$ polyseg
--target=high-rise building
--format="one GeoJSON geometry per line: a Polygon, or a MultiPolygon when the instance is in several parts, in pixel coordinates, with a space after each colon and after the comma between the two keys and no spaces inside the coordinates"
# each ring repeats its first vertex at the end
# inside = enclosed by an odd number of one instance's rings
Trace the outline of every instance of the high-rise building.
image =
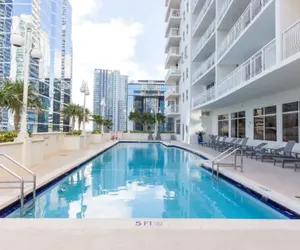
{"type": "MultiPolygon", "coordinates": [[[[61,111],[65,104],[69,103],[71,99],[72,65],[72,43],[71,39],[72,25],[72,9],[69,0],[28,0],[24,1],[4,0],[0,4],[0,85],[8,78],[12,80],[22,80],[24,76],[24,63],[25,47],[19,48],[13,47],[10,43],[11,34],[18,28],[19,28],[24,39],[31,32],[33,36],[33,41],[38,42],[43,56],[41,60],[30,59],[29,74],[29,83],[37,89],[44,106],[43,112],[40,114],[30,111],[28,113],[28,128],[34,132],[65,131],[69,131],[69,121],[63,121],[61,111]]],[[[9,122],[5,129],[9,129],[12,122],[9,122]]]]}
{"type": "MultiPolygon", "coordinates": [[[[169,105],[167,101],[165,101],[165,95],[168,90],[172,86],[166,85],[164,81],[140,80],[135,81],[131,81],[128,85],[128,105],[127,118],[129,117],[130,113],[135,110],[139,111],[141,113],[145,113],[145,112],[154,114],[155,112],[159,112],[165,115],[166,107],[169,105]]],[[[168,117],[165,124],[161,126],[160,131],[175,131],[174,122],[174,117],[168,117]]],[[[128,121],[128,131],[138,130],[143,131],[143,125],[138,122],[134,123],[133,121],[128,121]]]]}
{"type": "Polygon", "coordinates": [[[179,110],[175,123],[179,125],[182,140],[189,143],[194,143],[196,138],[195,131],[202,130],[209,134],[232,137],[248,137],[252,140],[274,141],[281,142],[292,140],[299,142],[300,88],[300,77],[299,73],[300,59],[300,1],[288,0],[241,0],[237,1],[219,0],[165,0],[166,10],[166,39],[165,52],[167,56],[165,66],[168,71],[166,78],[166,83],[174,85],[173,90],[168,92],[166,98],[174,101],[174,105],[170,108],[171,112],[179,110]]]}
{"type": "MultiPolygon", "coordinates": [[[[120,71],[116,71],[100,69],[95,69],[94,74],[94,94],[93,113],[100,115],[106,119],[110,119],[113,123],[112,130],[115,131],[125,131],[127,126],[126,112],[127,110],[127,92],[128,76],[122,75],[121,76],[120,71]]],[[[94,128],[95,130],[95,123],[94,128]]]]}

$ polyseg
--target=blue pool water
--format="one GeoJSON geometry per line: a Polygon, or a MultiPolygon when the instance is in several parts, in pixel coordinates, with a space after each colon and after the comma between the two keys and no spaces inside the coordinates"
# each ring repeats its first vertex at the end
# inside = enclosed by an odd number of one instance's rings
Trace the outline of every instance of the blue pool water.
{"type": "MultiPolygon", "coordinates": [[[[156,143],[120,143],[83,166],[68,176],[38,195],[34,206],[28,206],[24,217],[29,218],[223,218],[274,219],[287,219],[283,215],[222,179],[218,182],[212,179],[211,173],[200,167],[195,166],[200,157],[180,149],[169,147],[156,143]]],[[[7,217],[16,218],[20,216],[18,208],[7,217]]]]}

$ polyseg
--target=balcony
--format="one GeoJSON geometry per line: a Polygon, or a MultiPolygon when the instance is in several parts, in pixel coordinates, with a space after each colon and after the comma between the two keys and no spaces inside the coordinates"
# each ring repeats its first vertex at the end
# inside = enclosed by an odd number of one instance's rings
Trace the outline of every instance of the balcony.
{"type": "Polygon", "coordinates": [[[170,68],[167,73],[165,79],[165,84],[168,85],[173,83],[177,81],[179,81],[180,77],[181,77],[181,73],[180,68],[176,67],[170,67],[170,68]]]}
{"type": "Polygon", "coordinates": [[[203,5],[205,1],[206,0],[192,0],[191,5],[191,10],[193,14],[198,13],[201,8],[203,5]]]}
{"type": "Polygon", "coordinates": [[[283,34],[283,59],[286,59],[290,57],[299,53],[300,51],[300,18],[299,20],[286,30],[283,34]]]}
{"type": "Polygon", "coordinates": [[[177,64],[180,59],[180,52],[179,47],[171,47],[168,54],[167,53],[167,57],[165,61],[165,68],[168,69],[173,65],[177,64]]]}
{"type": "MultiPolygon", "coordinates": [[[[274,68],[275,68],[276,64],[276,40],[274,39],[231,73],[219,84],[217,85],[216,90],[213,95],[209,95],[204,93],[200,94],[195,100],[195,105],[193,105],[193,108],[198,108],[206,106],[215,107],[224,105],[224,103],[220,104],[220,105],[213,103],[220,99],[228,96],[228,99],[231,104],[238,100],[231,96],[232,94],[253,82],[259,79],[274,68]],[[208,95],[211,98],[207,98],[208,95]]],[[[244,95],[242,100],[243,102],[247,100],[247,98],[251,98],[251,96],[248,87],[248,92],[245,90],[242,91],[244,95]]],[[[258,89],[251,85],[251,91],[257,95],[263,94],[260,89],[258,89]]],[[[270,87],[268,88],[260,86],[264,91],[269,92],[275,90],[270,87]]]]}
{"type": "Polygon", "coordinates": [[[214,98],[215,100],[215,87],[213,87],[209,89],[199,94],[199,95],[192,99],[193,110],[194,109],[196,109],[200,107],[204,104],[213,100],[214,98]]]}
{"type": "Polygon", "coordinates": [[[169,8],[167,9],[175,8],[179,8],[180,6],[180,4],[181,0],[165,0],[165,7],[169,8]]]}
{"type": "Polygon", "coordinates": [[[170,100],[174,99],[180,96],[179,91],[179,86],[175,86],[175,87],[170,88],[166,91],[165,96],[165,100],[169,101],[170,100]]]}
{"type": "Polygon", "coordinates": [[[179,109],[179,105],[171,105],[167,107],[166,107],[164,112],[165,116],[170,116],[168,117],[176,116],[180,116],[179,109]]]}
{"type": "Polygon", "coordinates": [[[165,37],[167,37],[168,33],[170,29],[170,28],[175,27],[179,27],[180,25],[181,20],[181,16],[180,9],[170,9],[170,11],[167,11],[166,16],[167,27],[166,30],[165,37]]]}
{"type": "Polygon", "coordinates": [[[192,85],[199,83],[202,79],[202,82],[207,83],[214,80],[215,78],[215,67],[214,69],[215,63],[215,58],[216,54],[214,52],[206,61],[202,63],[199,69],[193,74],[192,79],[192,85]]]}
{"type": "Polygon", "coordinates": [[[218,58],[220,63],[227,64],[237,64],[243,61],[269,41],[275,37],[275,17],[274,19],[275,7],[274,0],[252,0],[248,6],[235,24],[226,36],[219,47],[218,52],[218,58]],[[248,47],[247,51],[245,51],[245,47],[248,47]],[[247,52],[242,54],[241,51],[247,52]],[[257,39],[253,39],[254,36],[257,39]]]}
{"type": "Polygon", "coordinates": [[[169,32],[165,48],[165,53],[169,53],[168,52],[171,46],[172,47],[179,47],[180,39],[181,41],[180,29],[178,28],[171,28],[169,32]]]}
{"type": "Polygon", "coordinates": [[[201,59],[205,58],[215,50],[215,20],[212,21],[212,22],[198,42],[194,51],[193,56],[193,61],[201,60],[201,59]],[[207,47],[203,53],[199,53],[204,49],[202,48],[207,47]]]}
{"type": "Polygon", "coordinates": [[[215,0],[206,0],[199,14],[196,19],[193,23],[192,30],[192,35],[193,37],[201,35],[209,25],[215,17],[216,8],[214,2],[215,4],[215,0]]]}

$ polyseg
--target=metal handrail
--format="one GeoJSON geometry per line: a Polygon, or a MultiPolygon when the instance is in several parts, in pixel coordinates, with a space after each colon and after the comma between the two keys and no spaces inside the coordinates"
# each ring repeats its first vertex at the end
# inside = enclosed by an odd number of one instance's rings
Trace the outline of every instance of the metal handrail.
{"type": "Polygon", "coordinates": [[[31,175],[32,175],[33,179],[32,181],[22,181],[26,183],[31,182],[33,183],[33,199],[37,198],[36,197],[36,174],[18,162],[6,154],[0,153],[0,156],[4,156],[7,159],[11,161],[31,175]]]}
{"type": "MultiPolygon", "coordinates": [[[[9,187],[12,188],[20,188],[20,212],[21,216],[23,215],[24,199],[24,182],[23,178],[18,175],[12,171],[8,168],[1,164],[0,163],[0,168],[1,168],[10,174],[18,179],[20,183],[20,187],[9,187]]],[[[0,183],[15,183],[17,182],[7,181],[1,181],[0,183]]]]}
{"type": "Polygon", "coordinates": [[[236,148],[232,147],[230,148],[219,155],[212,161],[212,174],[214,177],[214,165],[217,165],[216,176],[218,181],[219,177],[219,173],[220,163],[222,161],[233,154],[234,154],[234,163],[223,163],[223,165],[234,166],[234,169],[236,169],[239,167],[241,172],[243,172],[243,150],[240,148],[236,148]],[[238,152],[240,151],[241,160],[241,164],[239,165],[237,165],[237,152],[238,152]],[[222,156],[224,157],[221,157],[222,156]]]}

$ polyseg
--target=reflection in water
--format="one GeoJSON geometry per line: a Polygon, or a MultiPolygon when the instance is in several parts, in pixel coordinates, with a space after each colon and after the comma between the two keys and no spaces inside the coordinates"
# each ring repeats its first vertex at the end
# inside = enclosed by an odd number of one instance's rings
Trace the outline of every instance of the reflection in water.
{"type": "MultiPolygon", "coordinates": [[[[129,144],[119,144],[90,162],[80,169],[53,186],[37,197],[35,207],[28,205],[25,217],[48,218],[284,218],[281,215],[226,182],[213,182],[210,173],[192,164],[199,158],[185,151],[174,148],[168,148],[160,144],[151,143],[129,144]]],[[[8,217],[18,217],[20,212],[16,211],[8,217]]]]}

